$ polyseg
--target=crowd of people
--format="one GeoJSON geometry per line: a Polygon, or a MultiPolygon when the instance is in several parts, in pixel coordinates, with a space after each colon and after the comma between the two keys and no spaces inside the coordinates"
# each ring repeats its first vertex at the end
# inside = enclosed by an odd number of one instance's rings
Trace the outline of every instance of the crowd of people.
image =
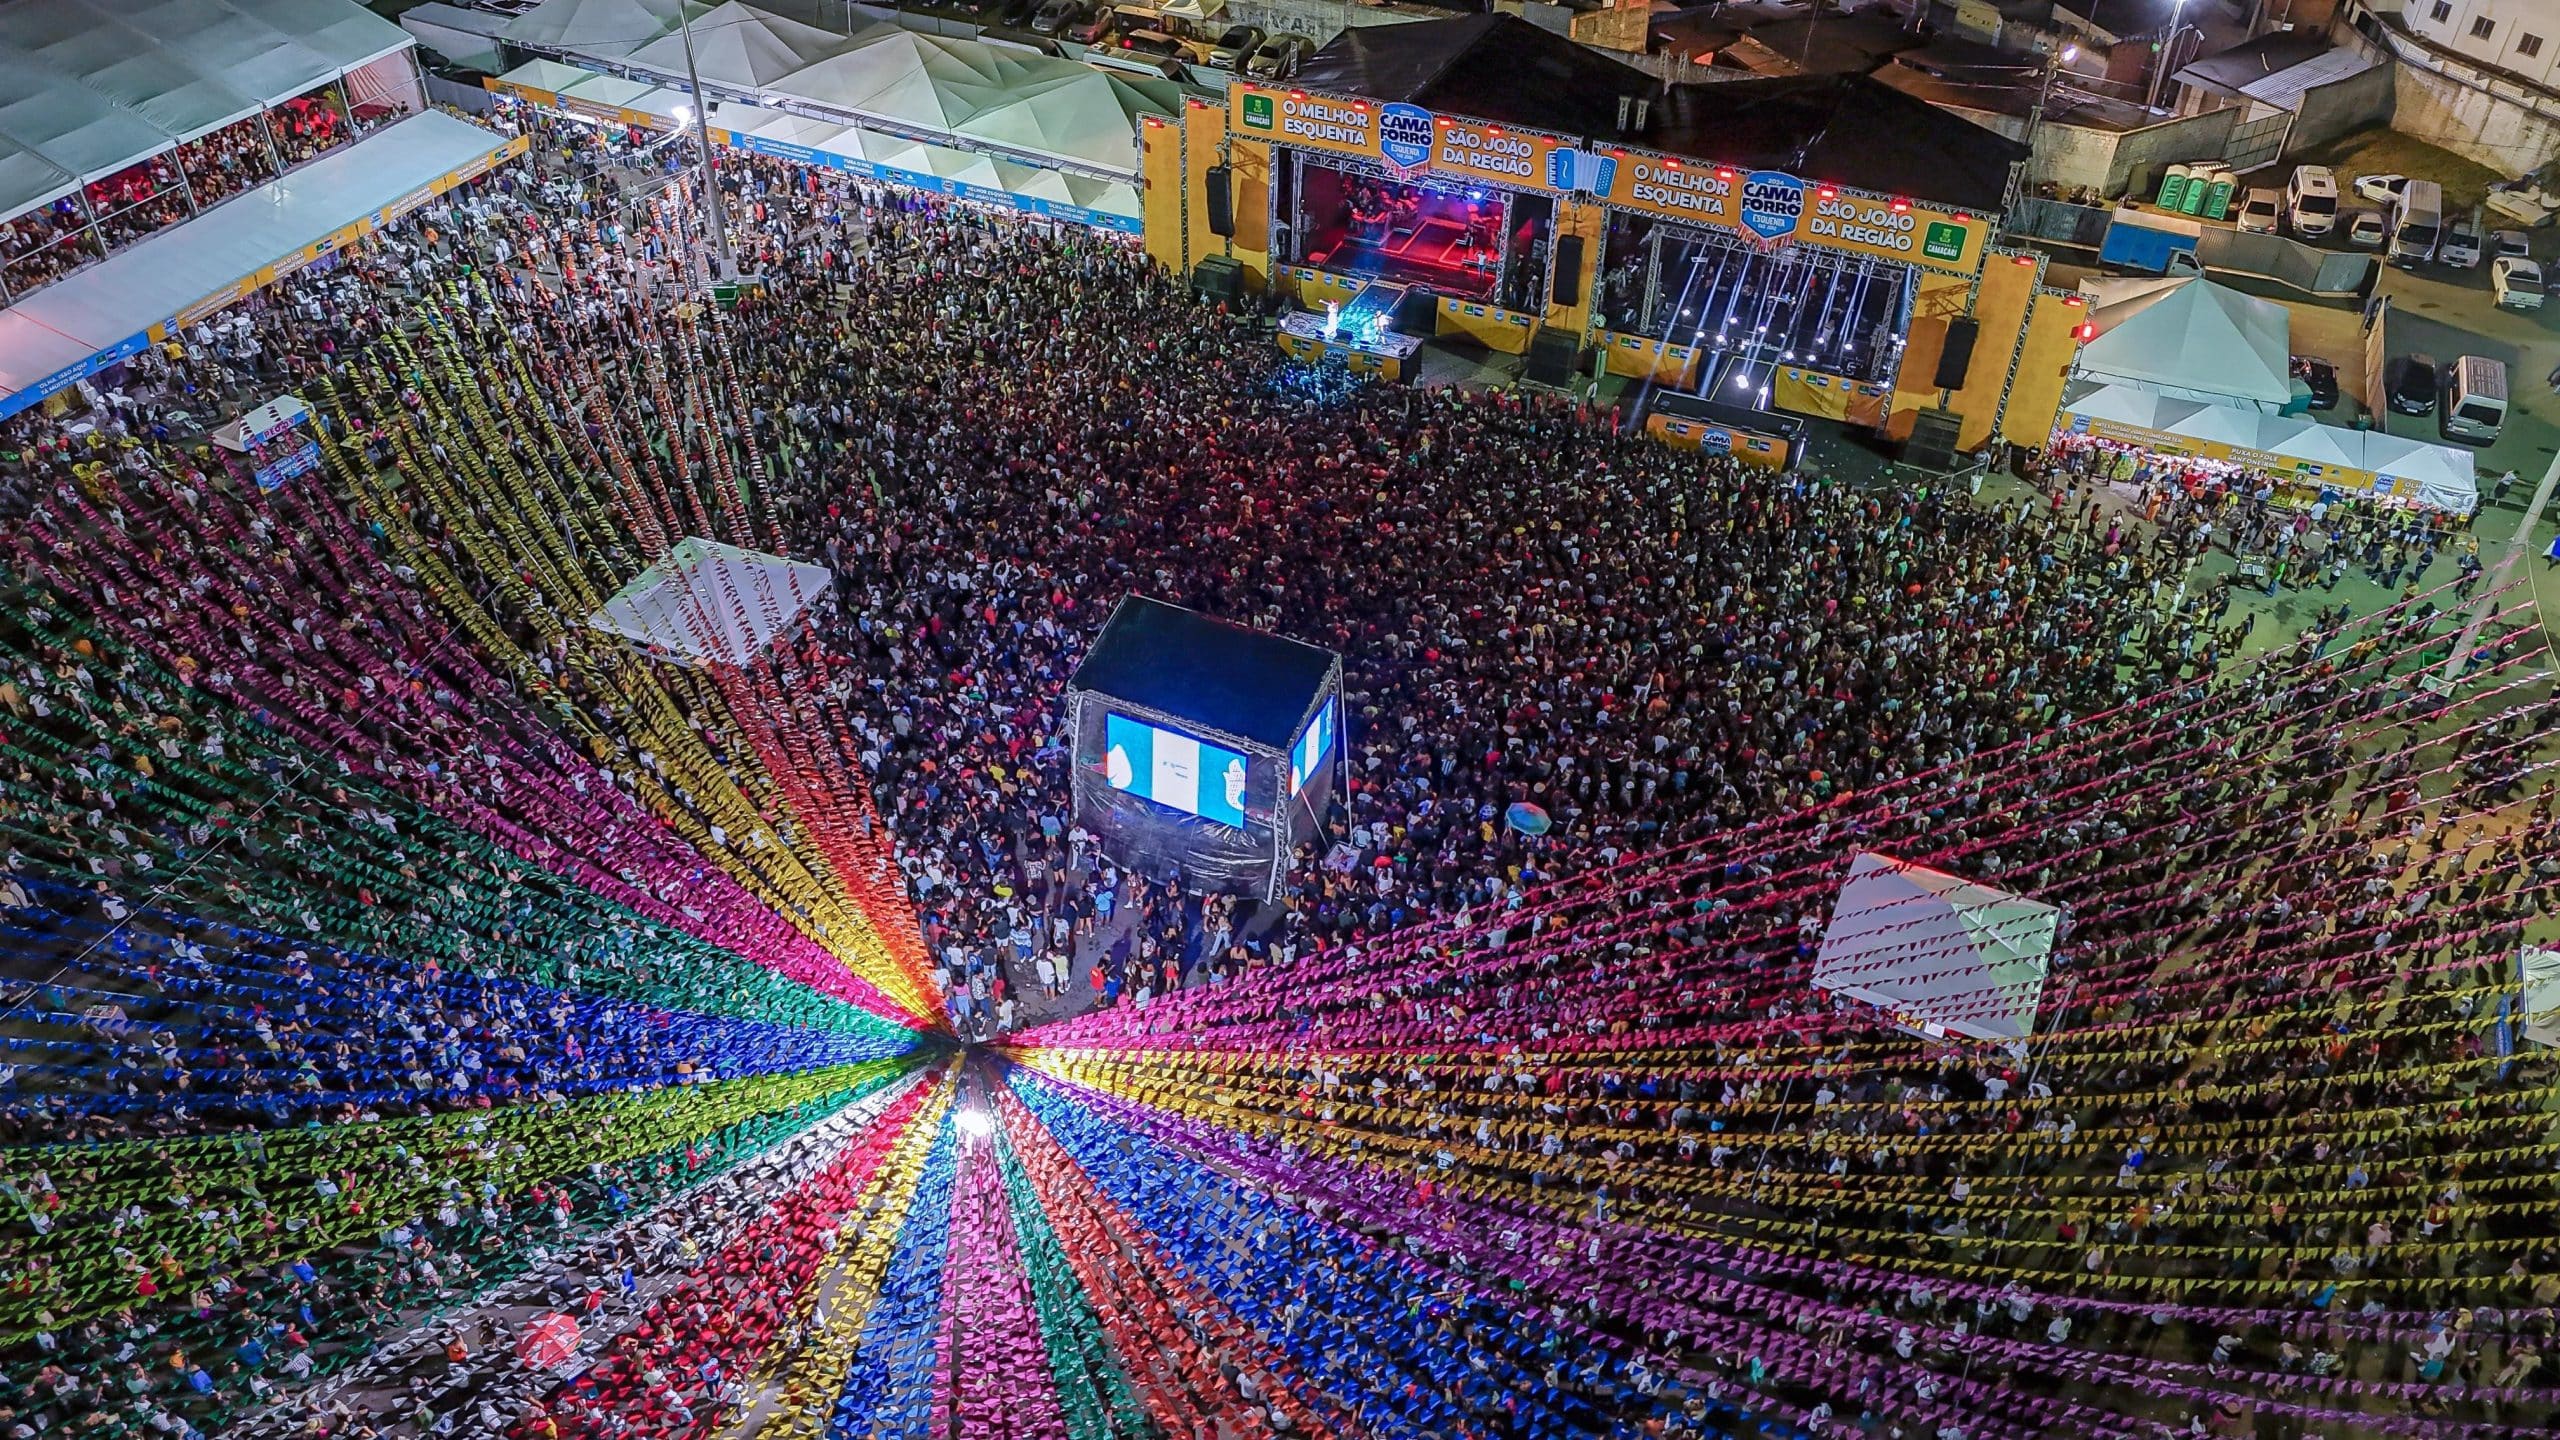
{"type": "Polygon", "coordinates": [[[894,1083],[900,1010],[1023,1056],[967,1082],[1003,1146],[975,1147],[916,1085],[861,1143],[719,1203],[759,1214],[577,1386],[484,1420],[395,1419],[556,1437],[701,1434],[779,1372],[807,1426],[915,1436],[956,1415],[1023,1435],[1748,1433],[1951,1440],[2174,1433],[2486,1435],[2550,1422],[2555,1391],[2535,1383],[2560,1299],[2547,1061],[2498,1050],[2488,1020],[2560,874],[2540,630],[2511,591],[2478,597],[2478,553],[2365,509],[2312,512],[2066,453],[2030,488],[1860,487],[1660,447],[1565,399],[1359,385],[1284,365],[1257,305],[1205,308],[1123,243],[741,156],[721,167],[738,250],[763,281],[732,315],[691,303],[691,208],[612,134],[540,120],[537,160],[426,207],[371,248],[140,358],[86,415],[28,419],[0,437],[12,595],[0,668],[10,923],[29,955],[0,1121],[73,1157],[10,1170],[6,1311],[50,1358],[0,1420],[180,1434],[343,1355],[427,1291],[476,1292],[527,1263],[515,1215],[617,1214],[894,1083]],[[1074,818],[1061,692],[1105,614],[1135,592],[1341,652],[1349,787],[1271,905],[1212,894],[1107,855],[1074,818]],[[1809,983],[1848,852],[1874,849],[2069,907],[2018,1047],[1939,1044],[1809,983]],[[684,532],[824,563],[834,592],[809,629],[735,676],[627,664],[575,622],[684,532]],[[2292,538],[2321,568],[2359,556],[2382,602],[2332,605],[2270,648],[2196,560],[2292,538]],[[187,429],[283,384],[310,395],[334,457],[325,479],[264,491],[187,429]],[[512,1126],[458,1188],[402,1136],[512,1126]],[[842,1228],[861,1195],[906,1217],[842,1228]],[[340,1136],[331,1161],[267,1133],[340,1136]],[[200,1191],[260,1198],[206,1219],[200,1191]]]}

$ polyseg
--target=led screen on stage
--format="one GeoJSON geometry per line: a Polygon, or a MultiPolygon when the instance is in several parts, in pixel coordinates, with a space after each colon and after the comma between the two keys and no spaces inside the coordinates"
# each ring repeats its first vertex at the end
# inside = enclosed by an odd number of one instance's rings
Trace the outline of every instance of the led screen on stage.
{"type": "Polygon", "coordinates": [[[1334,742],[1337,725],[1337,701],[1329,698],[1319,710],[1291,751],[1291,794],[1297,794],[1318,771],[1329,753],[1334,742]]]}
{"type": "Polygon", "coordinates": [[[1182,812],[1240,829],[1245,825],[1246,758],[1237,752],[1113,713],[1105,713],[1105,776],[1112,787],[1182,812]]]}

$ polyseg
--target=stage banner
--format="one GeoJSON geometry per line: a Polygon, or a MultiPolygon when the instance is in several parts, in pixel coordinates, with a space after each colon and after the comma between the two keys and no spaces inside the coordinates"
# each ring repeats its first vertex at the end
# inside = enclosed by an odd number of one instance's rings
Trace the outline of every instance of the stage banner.
{"type": "Polygon", "coordinates": [[[1586,158],[1561,136],[1436,114],[1414,105],[1322,96],[1299,91],[1244,85],[1231,90],[1230,131],[1265,137],[1288,146],[1374,160],[1403,178],[1458,184],[1482,182],[1548,194],[1575,190],[1586,158]]]}
{"type": "Polygon", "coordinates": [[[1795,367],[1781,367],[1776,371],[1771,390],[1771,405],[1782,410],[1870,427],[1882,427],[1887,417],[1891,392],[1889,387],[1795,367]]]}
{"type": "Polygon", "coordinates": [[[1859,256],[1886,259],[1951,273],[1974,274],[1982,264],[1989,225],[1983,217],[1845,191],[1778,171],[1749,171],[1614,147],[1596,154],[1590,188],[1609,204],[1682,222],[1736,232],[1768,245],[1804,244],[1859,256]]]}

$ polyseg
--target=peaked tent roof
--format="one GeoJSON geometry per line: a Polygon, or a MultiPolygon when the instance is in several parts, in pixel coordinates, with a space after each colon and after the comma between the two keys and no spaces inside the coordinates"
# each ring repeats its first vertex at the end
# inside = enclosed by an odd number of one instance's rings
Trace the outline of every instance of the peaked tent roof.
{"type": "Polygon", "coordinates": [[[1015,91],[1015,98],[960,123],[958,131],[1019,150],[1108,165],[1127,150],[1124,138],[1133,132],[1138,115],[1160,113],[1146,95],[1108,75],[1078,66],[1082,74],[1066,75],[1015,91]]]}
{"type": "Polygon", "coordinates": [[[522,45],[572,50],[603,57],[626,56],[676,28],[681,21],[680,7],[698,18],[711,8],[698,0],[546,0],[505,27],[507,40],[522,45]]]}
{"type": "Polygon", "coordinates": [[[2290,401],[2289,321],[2283,307],[2198,278],[2118,307],[2127,313],[2082,350],[2075,373],[2087,379],[2138,384],[2168,395],[2274,412],[2290,401]]]}
{"type": "Polygon", "coordinates": [[[78,180],[39,155],[0,135],[0,215],[13,215],[52,201],[77,188],[78,180]]]}
{"type": "Polygon", "coordinates": [[[1887,1009],[1902,1022],[2003,1043],[2022,1042],[2033,1033],[2050,956],[2061,929],[2058,908],[1935,870],[1863,851],[1855,856],[1814,962],[1814,985],[1887,1009]]]}
{"type": "Polygon", "coordinates": [[[1005,101],[1008,82],[1019,78],[1020,64],[990,47],[925,35],[892,26],[856,35],[850,47],[816,61],[772,86],[820,104],[874,117],[949,131],[970,117],[1005,101]]]}
{"type": "Polygon", "coordinates": [[[619,634],[677,659],[744,664],[763,651],[776,635],[790,628],[812,604],[832,594],[832,581],[824,567],[687,536],[608,599],[587,621],[591,627],[619,634]]]}
{"type": "MultiPolygon", "coordinates": [[[[756,9],[736,0],[731,0],[692,20],[693,65],[706,80],[741,88],[762,89],[847,46],[846,36],[756,9]]],[[[672,32],[635,50],[626,58],[632,66],[682,78],[687,72],[684,34],[672,32]]]]}

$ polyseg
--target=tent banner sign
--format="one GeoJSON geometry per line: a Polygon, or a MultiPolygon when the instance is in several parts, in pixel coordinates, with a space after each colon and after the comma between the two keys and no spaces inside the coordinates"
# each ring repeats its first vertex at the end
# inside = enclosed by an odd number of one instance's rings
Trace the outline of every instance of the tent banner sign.
{"type": "Polygon", "coordinates": [[[1230,116],[1232,129],[1294,147],[1375,160],[1405,179],[1433,179],[1445,182],[1485,182],[1517,189],[1549,193],[1574,191],[1590,159],[1562,137],[1436,114],[1416,105],[1341,98],[1253,86],[1234,88],[1230,116]]]}
{"type": "Polygon", "coordinates": [[[1592,156],[1587,188],[1612,205],[1669,219],[1736,232],[1768,245],[1796,243],[1955,273],[1973,274],[1982,263],[1988,223],[1979,216],[1853,193],[1770,169],[1749,172],[1645,152],[1613,150],[1592,156]]]}

